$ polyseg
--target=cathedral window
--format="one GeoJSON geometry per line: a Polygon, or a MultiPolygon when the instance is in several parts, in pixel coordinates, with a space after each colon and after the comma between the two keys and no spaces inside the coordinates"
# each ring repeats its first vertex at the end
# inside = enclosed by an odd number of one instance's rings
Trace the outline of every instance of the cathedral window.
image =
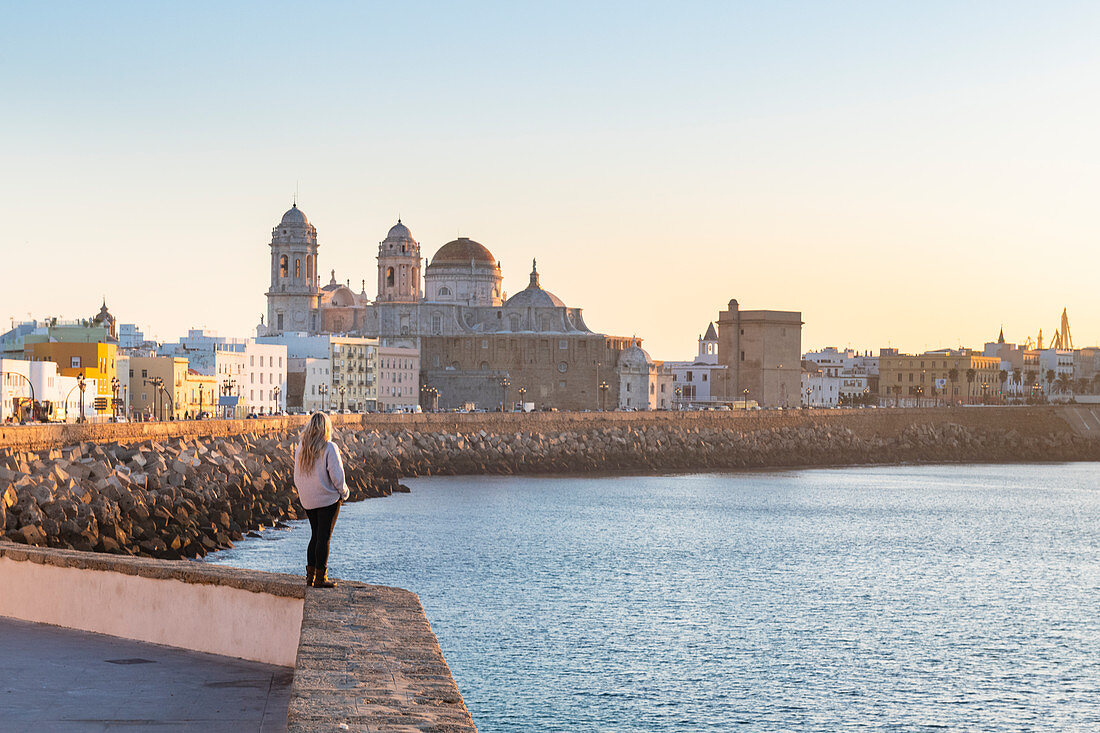
{"type": "Polygon", "coordinates": [[[394,286],[395,282],[395,278],[394,269],[390,266],[386,271],[386,285],[390,287],[394,286]]]}
{"type": "Polygon", "coordinates": [[[280,277],[284,278],[288,276],[288,258],[285,254],[280,257],[280,277]]]}
{"type": "Polygon", "coordinates": [[[301,262],[300,258],[295,258],[295,278],[301,278],[301,262]]]}
{"type": "Polygon", "coordinates": [[[438,293],[440,297],[451,296],[451,290],[445,286],[439,288],[438,293]]]}

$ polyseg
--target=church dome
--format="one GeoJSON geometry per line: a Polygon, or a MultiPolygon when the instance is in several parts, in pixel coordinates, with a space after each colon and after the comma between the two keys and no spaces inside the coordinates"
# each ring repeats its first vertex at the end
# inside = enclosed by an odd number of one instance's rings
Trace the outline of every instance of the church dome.
{"type": "Polygon", "coordinates": [[[469,266],[472,261],[476,263],[492,267],[496,267],[496,260],[490,251],[479,243],[468,238],[461,237],[442,246],[435,254],[429,266],[442,265],[458,265],[469,266]]]}
{"type": "Polygon", "coordinates": [[[653,363],[649,353],[637,345],[631,345],[621,353],[619,360],[619,367],[644,368],[653,363]]]}
{"type": "Polygon", "coordinates": [[[565,305],[558,297],[540,286],[536,263],[533,260],[533,269],[531,273],[529,287],[509,298],[505,303],[505,307],[564,307],[565,305]]]}
{"type": "Polygon", "coordinates": [[[399,219],[396,225],[390,228],[386,237],[386,240],[413,240],[410,230],[399,219]]]}
{"type": "Polygon", "coordinates": [[[283,216],[281,220],[281,225],[285,225],[302,226],[310,224],[303,212],[297,207],[295,203],[283,216]]]}

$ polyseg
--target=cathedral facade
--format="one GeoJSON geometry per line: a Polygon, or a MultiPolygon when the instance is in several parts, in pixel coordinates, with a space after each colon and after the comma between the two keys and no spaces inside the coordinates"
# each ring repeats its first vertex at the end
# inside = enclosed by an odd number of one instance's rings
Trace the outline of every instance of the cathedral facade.
{"type": "Polygon", "coordinates": [[[463,236],[445,244],[427,261],[408,227],[399,220],[379,244],[376,260],[377,282],[375,299],[368,298],[365,278],[358,293],[353,290],[350,279],[340,284],[333,269],[328,284],[320,285],[317,231],[295,204],[273,230],[270,246],[271,277],[267,313],[256,332],[269,337],[290,333],[333,334],[378,338],[385,344],[416,347],[420,352],[421,383],[441,409],[468,406],[490,409],[510,408],[517,403],[533,403],[536,408],[587,409],[616,408],[620,391],[620,356],[631,347],[640,347],[641,339],[610,336],[593,332],[584,321],[582,309],[568,306],[541,285],[535,260],[525,289],[507,298],[499,260],[482,244],[463,236]]]}

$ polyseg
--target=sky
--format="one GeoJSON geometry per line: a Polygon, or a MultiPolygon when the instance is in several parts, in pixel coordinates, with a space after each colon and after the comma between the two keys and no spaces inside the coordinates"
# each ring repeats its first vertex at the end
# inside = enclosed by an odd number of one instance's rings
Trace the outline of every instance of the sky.
{"type": "Polygon", "coordinates": [[[319,233],[319,269],[375,293],[377,244],[400,215],[428,255],[460,234],[484,243],[501,262],[508,293],[523,289],[536,256],[543,286],[583,312],[594,331],[641,338],[654,359],[689,359],[704,328],[735,297],[744,309],[801,310],[804,349],[828,346],[916,351],[992,341],[1002,324],[1009,342],[1052,333],[1065,306],[1076,346],[1100,344],[1100,43],[1100,3],[969,2],[463,3],[322,2],[50,3],[8,1],[0,33],[0,318],[83,317],[95,313],[104,297],[115,316],[164,341],[201,327],[229,336],[251,335],[266,307],[270,234],[294,196],[319,233]]]}

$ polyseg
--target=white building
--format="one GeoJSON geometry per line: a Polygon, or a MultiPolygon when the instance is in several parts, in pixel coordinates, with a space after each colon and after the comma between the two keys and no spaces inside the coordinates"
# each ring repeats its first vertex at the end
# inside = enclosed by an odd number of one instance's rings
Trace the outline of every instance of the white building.
{"type": "MultiPolygon", "coordinates": [[[[35,361],[1,358],[0,363],[0,422],[42,419],[50,421],[75,422],[81,415],[81,394],[76,377],[70,377],[59,375],[57,363],[50,361],[35,361]]],[[[84,406],[83,415],[90,420],[98,419],[94,404],[97,393],[97,379],[86,379],[83,395],[84,406]]]]}
{"type": "MultiPolygon", "coordinates": [[[[257,338],[257,343],[281,346],[297,368],[315,370],[304,374],[297,372],[291,382],[296,386],[289,395],[291,409],[320,409],[323,384],[327,389],[327,411],[347,410],[355,412],[378,410],[379,388],[379,354],[380,344],[378,339],[325,334],[317,335],[295,332],[257,338]],[[321,381],[322,376],[327,377],[327,381],[321,381]]],[[[414,348],[411,353],[419,354],[414,348]]]]}
{"type": "Polygon", "coordinates": [[[725,396],[716,394],[718,384],[722,383],[722,374],[728,367],[718,364],[718,336],[714,324],[710,322],[705,334],[698,338],[698,353],[693,361],[670,361],[665,363],[672,374],[673,404],[680,409],[711,405],[725,400],[725,396]]]}
{"type": "Polygon", "coordinates": [[[804,406],[824,408],[834,408],[840,404],[841,387],[844,377],[838,376],[828,373],[823,369],[808,369],[805,365],[801,375],[802,398],[801,402],[804,406]]]}
{"type": "Polygon", "coordinates": [[[673,386],[671,369],[661,362],[655,362],[643,348],[633,345],[623,351],[620,357],[618,367],[620,389],[618,407],[637,410],[671,409],[673,402],[673,386]]]}
{"type": "Polygon", "coordinates": [[[253,339],[223,337],[200,329],[192,329],[177,343],[165,344],[157,351],[161,355],[187,358],[190,368],[203,375],[211,375],[217,377],[219,394],[239,397],[237,414],[271,414],[285,409],[286,401],[288,358],[286,345],[271,343],[260,343],[253,339]]]}
{"type": "MultiPolygon", "coordinates": [[[[814,372],[819,369],[823,376],[841,378],[836,384],[838,391],[838,404],[858,402],[867,398],[876,390],[879,371],[878,357],[867,352],[863,353],[850,349],[840,350],[835,347],[827,347],[823,349],[803,353],[804,371],[814,372]],[[812,362],[813,366],[808,366],[805,362],[812,362]]],[[[823,381],[821,385],[824,389],[822,400],[826,396],[832,383],[823,381]]],[[[807,404],[805,392],[807,385],[803,384],[803,404],[807,404]]],[[[827,406],[823,404],[811,403],[812,406],[827,406]]],[[[816,382],[812,386],[816,389],[816,382]]]]}

